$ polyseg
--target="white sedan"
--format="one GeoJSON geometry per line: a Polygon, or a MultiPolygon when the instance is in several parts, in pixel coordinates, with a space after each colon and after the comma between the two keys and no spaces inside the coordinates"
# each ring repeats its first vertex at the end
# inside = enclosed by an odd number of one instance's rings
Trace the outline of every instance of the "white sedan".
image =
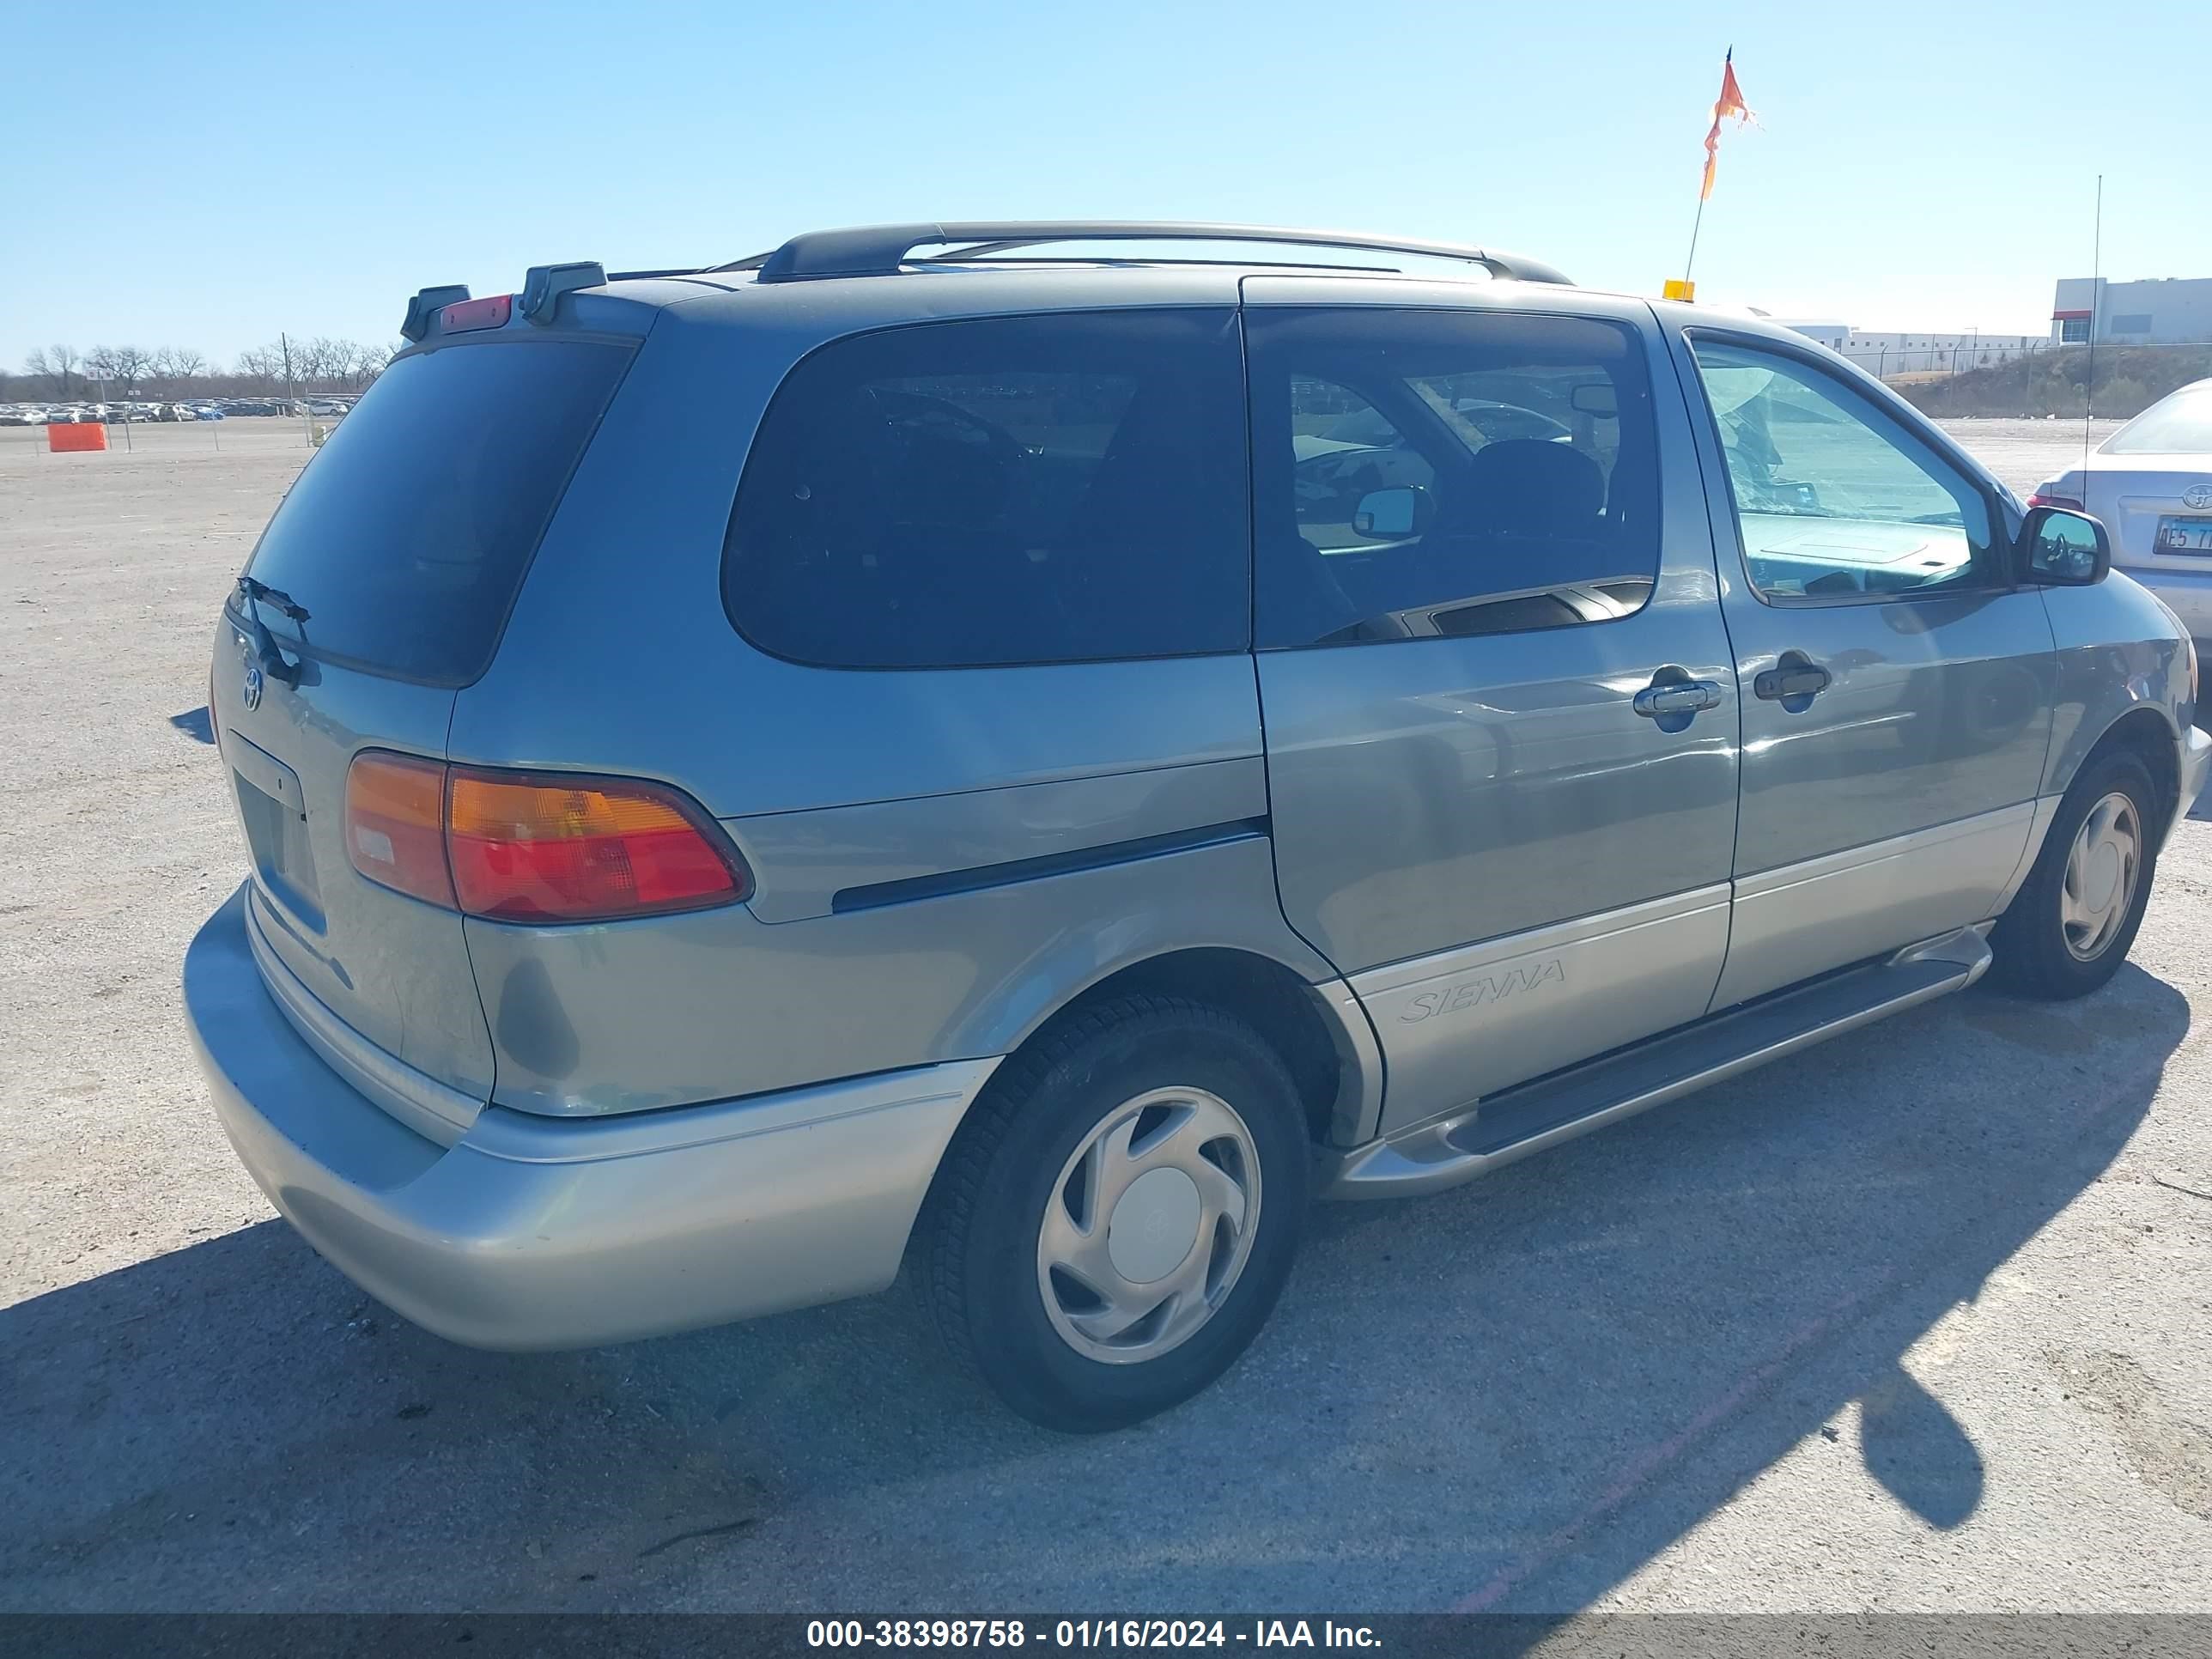
{"type": "Polygon", "coordinates": [[[2112,541],[2112,563],[2159,595],[2201,643],[2212,641],[2212,378],[2184,386],[2141,414],[2100,445],[2084,467],[2072,469],[2039,485],[2029,502],[2085,510],[2105,524],[2112,541]]]}

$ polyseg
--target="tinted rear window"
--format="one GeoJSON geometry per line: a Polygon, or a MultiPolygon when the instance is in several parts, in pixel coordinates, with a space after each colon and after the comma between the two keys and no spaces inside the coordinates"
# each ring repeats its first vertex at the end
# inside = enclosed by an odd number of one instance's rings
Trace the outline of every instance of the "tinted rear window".
{"type": "Polygon", "coordinates": [[[767,410],[744,471],[725,556],[725,598],[733,623],[763,649],[805,663],[850,668],[958,666],[1196,654],[1243,650],[1249,633],[1249,540],[1241,356],[1232,310],[1196,309],[1024,316],[922,325],[850,337],[818,349],[794,368],[767,410]]]}
{"type": "Polygon", "coordinates": [[[263,606],[263,618],[281,638],[383,673],[433,684],[463,684],[482,674],[544,527],[632,353],[627,346],[573,340],[458,344],[396,361],[337,427],[280,506],[252,560],[249,573],[307,608],[310,620],[298,628],[263,606]]]}

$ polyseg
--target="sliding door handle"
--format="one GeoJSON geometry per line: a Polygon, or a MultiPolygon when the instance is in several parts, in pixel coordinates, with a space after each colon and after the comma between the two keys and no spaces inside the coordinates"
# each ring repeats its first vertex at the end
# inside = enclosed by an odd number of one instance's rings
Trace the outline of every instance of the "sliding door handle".
{"type": "Polygon", "coordinates": [[[1635,694],[1631,704],[1636,714],[1652,719],[1689,715],[1719,706],[1723,698],[1721,687],[1715,682],[1690,680],[1653,684],[1635,694]]]}
{"type": "Polygon", "coordinates": [[[1753,694],[1761,700],[1780,702],[1787,707],[1795,702],[1801,708],[1832,684],[1831,673],[1799,653],[1794,651],[1784,653],[1777,667],[1759,672],[1753,678],[1753,694]]]}

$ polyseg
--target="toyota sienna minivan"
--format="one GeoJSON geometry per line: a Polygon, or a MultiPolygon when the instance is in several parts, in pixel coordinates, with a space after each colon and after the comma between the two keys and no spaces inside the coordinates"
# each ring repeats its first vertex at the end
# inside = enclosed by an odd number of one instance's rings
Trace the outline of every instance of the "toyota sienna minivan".
{"type": "Polygon", "coordinates": [[[307,467],[269,524],[217,624],[210,704],[250,869],[187,954],[185,1006],[223,1126],[270,1200],[331,1262],[405,1317],[464,1344],[526,1350],[621,1341],[914,1283],[954,1353],[1023,1414],[1072,1431],[1129,1424],[1206,1386],[1252,1341],[1286,1280],[1310,1200],[1425,1194],[1974,981],[1986,969],[2023,995],[2073,998],[2101,986],[2130,948],[2164,843],[2212,765],[2191,644],[2168,611],[2110,564],[2096,520],[2020,501],[1942,433],[1832,352],[1762,322],[1576,288],[1544,264],[1492,250],[1239,226],[973,223],[821,232],[729,266],[608,276],[596,264],[538,267],[514,295],[425,289],[400,354],[307,467]]]}

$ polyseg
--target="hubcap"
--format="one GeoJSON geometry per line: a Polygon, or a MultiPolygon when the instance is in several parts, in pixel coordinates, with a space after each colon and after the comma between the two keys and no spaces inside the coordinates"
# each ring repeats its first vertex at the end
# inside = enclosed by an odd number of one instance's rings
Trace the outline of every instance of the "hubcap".
{"type": "Polygon", "coordinates": [[[1249,1131],[1232,1106],[1202,1089],[1170,1087],[1139,1095],[1109,1111],[1069,1158],[1046,1204],[1036,1251],[1039,1288],[1053,1328],[1076,1352],[1104,1363],[1129,1364],[1156,1358],[1193,1336],[1225,1302],[1248,1261],[1261,1204],[1259,1161],[1249,1131]]]}
{"type": "Polygon", "coordinates": [[[2067,948],[2076,959],[2088,962],[2100,955],[2121,928],[2130,909],[2139,873],[2142,841],[2134,804],[2126,795],[2115,792],[2100,799],[2086,817],[2070,848],[2060,899],[2061,922],[2067,948]]]}

